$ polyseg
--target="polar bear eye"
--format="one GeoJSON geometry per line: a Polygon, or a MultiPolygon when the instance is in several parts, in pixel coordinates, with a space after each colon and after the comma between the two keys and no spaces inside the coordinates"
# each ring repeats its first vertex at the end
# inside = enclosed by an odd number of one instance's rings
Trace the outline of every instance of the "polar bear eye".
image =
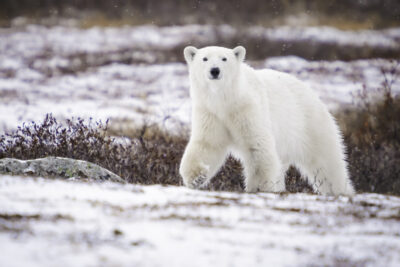
{"type": "Polygon", "coordinates": [[[227,61],[227,58],[223,57],[225,58],[222,58],[222,61],[227,61]]]}
{"type": "Polygon", "coordinates": [[[203,61],[207,61],[208,60],[206,56],[205,58],[204,56],[203,61]]]}

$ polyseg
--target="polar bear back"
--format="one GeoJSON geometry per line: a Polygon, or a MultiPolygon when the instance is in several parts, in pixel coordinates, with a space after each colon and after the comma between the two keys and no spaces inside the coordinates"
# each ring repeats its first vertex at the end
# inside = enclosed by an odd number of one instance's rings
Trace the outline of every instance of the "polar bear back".
{"type": "Polygon", "coordinates": [[[335,124],[326,121],[332,119],[326,107],[321,101],[315,92],[312,91],[306,84],[294,77],[286,73],[268,69],[261,70],[253,70],[257,76],[262,85],[262,90],[266,93],[263,97],[265,104],[269,109],[269,115],[271,119],[271,126],[274,134],[277,147],[280,147],[279,152],[281,160],[291,163],[295,159],[301,158],[305,157],[304,152],[308,149],[303,146],[313,143],[313,138],[320,135],[324,135],[326,131],[332,131],[337,132],[337,128],[332,128],[335,124]]]}

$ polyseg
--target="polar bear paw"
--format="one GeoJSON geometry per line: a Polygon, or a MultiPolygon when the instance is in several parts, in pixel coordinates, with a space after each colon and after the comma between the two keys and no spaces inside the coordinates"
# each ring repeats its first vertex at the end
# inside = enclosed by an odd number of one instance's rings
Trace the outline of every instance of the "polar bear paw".
{"type": "Polygon", "coordinates": [[[285,185],[283,181],[279,181],[279,180],[274,182],[270,181],[267,181],[259,183],[260,184],[254,183],[249,183],[246,187],[246,192],[249,193],[264,192],[277,193],[284,192],[285,190],[285,185]]]}
{"type": "Polygon", "coordinates": [[[207,179],[204,175],[200,175],[195,178],[190,182],[188,183],[188,187],[192,189],[199,189],[203,188],[205,184],[207,179]]]}
{"type": "Polygon", "coordinates": [[[180,171],[181,177],[182,175],[184,185],[192,189],[200,189],[204,188],[207,183],[207,175],[206,175],[210,167],[206,165],[198,162],[194,162],[186,161],[181,164],[180,171]]]}

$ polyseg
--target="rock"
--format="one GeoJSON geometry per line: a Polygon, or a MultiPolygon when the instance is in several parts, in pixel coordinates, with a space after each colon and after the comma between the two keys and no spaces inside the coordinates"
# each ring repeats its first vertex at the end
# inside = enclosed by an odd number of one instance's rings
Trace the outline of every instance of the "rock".
{"type": "Polygon", "coordinates": [[[47,157],[33,160],[20,160],[12,158],[6,158],[0,159],[0,173],[6,174],[19,175],[23,174],[24,175],[48,177],[53,177],[69,179],[85,179],[97,181],[109,181],[122,183],[126,183],[122,178],[108,170],[103,168],[96,164],[85,161],[68,158],[56,157],[47,157]]]}

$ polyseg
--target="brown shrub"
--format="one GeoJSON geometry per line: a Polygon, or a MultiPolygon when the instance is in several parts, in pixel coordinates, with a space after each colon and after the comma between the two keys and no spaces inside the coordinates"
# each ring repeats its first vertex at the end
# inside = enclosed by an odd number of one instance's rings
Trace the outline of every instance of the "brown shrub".
{"type": "MultiPolygon", "coordinates": [[[[49,156],[58,156],[90,161],[110,170],[132,183],[149,184],[166,184],[181,185],[182,183],[178,172],[180,160],[188,140],[185,135],[180,136],[169,134],[158,127],[146,125],[132,132],[129,137],[109,137],[108,122],[104,123],[91,121],[86,122],[82,119],[72,120],[67,120],[66,125],[60,123],[49,113],[41,124],[34,123],[25,124],[16,131],[12,133],[0,136],[0,158],[11,157],[21,159],[31,159],[49,156]]],[[[233,159],[228,159],[228,164],[222,168],[217,176],[210,184],[208,189],[217,190],[241,190],[243,186],[241,176],[241,165],[233,159]]]]}
{"type": "Polygon", "coordinates": [[[399,195],[400,189],[400,95],[395,96],[392,91],[392,85],[395,80],[394,76],[389,82],[387,75],[391,73],[394,74],[396,65],[393,70],[388,71],[383,70],[382,74],[384,81],[378,91],[381,97],[379,101],[373,101],[366,89],[364,88],[357,98],[360,102],[357,108],[343,111],[338,117],[340,123],[343,130],[345,143],[347,143],[349,168],[351,176],[357,190],[363,192],[370,192],[394,194],[399,195]]]}

